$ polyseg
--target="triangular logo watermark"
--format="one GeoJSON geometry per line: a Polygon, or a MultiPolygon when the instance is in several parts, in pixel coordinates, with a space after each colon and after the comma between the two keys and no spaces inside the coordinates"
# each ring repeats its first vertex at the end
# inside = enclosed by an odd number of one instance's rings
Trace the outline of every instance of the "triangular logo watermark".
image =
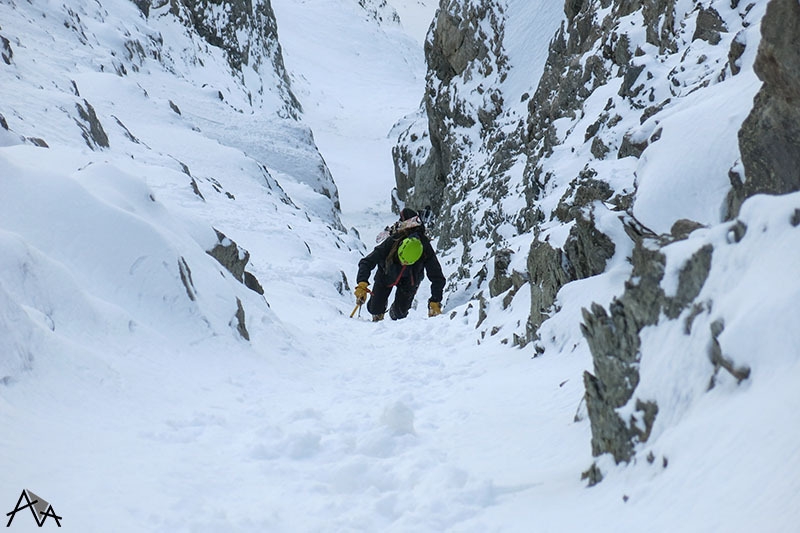
{"type": "Polygon", "coordinates": [[[30,509],[34,519],[39,527],[43,526],[48,518],[52,518],[58,527],[61,527],[61,522],[62,518],[56,514],[51,504],[25,488],[22,492],[14,509],[5,515],[10,517],[6,527],[10,527],[17,513],[26,509],[30,509]]]}

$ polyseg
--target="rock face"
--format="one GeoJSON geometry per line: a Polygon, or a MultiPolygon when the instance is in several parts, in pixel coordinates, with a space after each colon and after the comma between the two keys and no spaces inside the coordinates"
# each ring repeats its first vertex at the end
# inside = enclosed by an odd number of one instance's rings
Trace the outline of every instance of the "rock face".
{"type": "MultiPolygon", "coordinates": [[[[430,121],[431,142],[434,149],[433,157],[439,158],[439,167],[448,171],[456,154],[451,153],[454,143],[448,141],[454,130],[445,124],[450,120],[455,126],[472,127],[475,123],[475,115],[453,93],[446,90],[451,81],[457,77],[470,78],[474,75],[484,77],[492,70],[489,55],[491,42],[487,35],[479,30],[478,23],[487,17],[491,8],[497,9],[497,5],[490,2],[475,4],[450,1],[440,7],[435,20],[435,27],[425,44],[426,61],[429,66],[428,86],[429,94],[425,103],[430,121]]],[[[498,36],[503,34],[496,17],[489,17],[494,23],[492,27],[498,36]]],[[[496,55],[497,62],[503,61],[496,55]]]]}
{"type": "Polygon", "coordinates": [[[701,248],[687,261],[680,271],[678,288],[675,296],[667,296],[661,284],[667,259],[658,249],[666,243],[650,238],[642,238],[637,242],[633,255],[633,272],[623,295],[612,302],[608,312],[599,304],[593,304],[591,310],[584,309],[581,329],[589,344],[594,360],[594,374],[585,372],[586,403],[592,427],[592,451],[595,456],[610,452],[617,463],[630,460],[633,456],[635,443],[647,441],[659,408],[654,402],[635,401],[635,415],[629,420],[622,419],[617,411],[630,401],[639,382],[638,368],[641,357],[641,342],[639,334],[644,327],[657,324],[662,314],[671,319],[677,318],[696,298],[708,277],[713,249],[708,245],[701,248]]]}
{"type": "Polygon", "coordinates": [[[8,65],[12,65],[13,54],[13,50],[8,39],[0,35],[0,56],[4,62],[8,65]]]}
{"type": "Polygon", "coordinates": [[[569,282],[597,275],[604,271],[608,260],[614,256],[616,246],[609,237],[596,228],[594,203],[608,201],[613,193],[607,183],[594,179],[596,172],[588,171],[580,174],[570,185],[551,216],[553,220],[572,225],[566,240],[560,248],[555,248],[536,237],[530,248],[528,259],[528,269],[531,282],[531,308],[527,334],[529,340],[536,337],[538,328],[549,316],[559,290],[569,282]]]}
{"type": "Polygon", "coordinates": [[[264,290],[257,278],[251,273],[245,270],[250,258],[250,253],[239,246],[220,231],[215,229],[218,241],[207,253],[215,259],[232,274],[234,278],[252,290],[262,295],[264,294],[264,290]]]}
{"type": "Polygon", "coordinates": [[[89,102],[84,100],[84,105],[76,104],[78,114],[80,121],[76,119],[76,123],[81,129],[83,138],[89,147],[93,149],[105,148],[109,148],[109,139],[98,118],[95,110],[89,102]]]}
{"type": "MultiPolygon", "coordinates": [[[[423,101],[424,111],[401,136],[393,153],[398,194],[401,201],[420,208],[429,205],[439,214],[438,235],[446,248],[457,242],[471,246],[473,230],[486,235],[486,229],[473,226],[470,215],[453,209],[471,191],[479,186],[498,201],[503,195],[503,188],[489,172],[476,169],[469,157],[483,144],[498,145],[510,142],[498,129],[497,118],[503,108],[503,98],[498,86],[505,77],[507,59],[502,51],[503,29],[503,3],[496,0],[448,0],[441,4],[425,44],[425,52],[428,69],[426,91],[423,101]],[[480,94],[480,101],[461,91],[467,85],[471,93],[480,94]]],[[[509,165],[511,157],[497,158],[498,164],[509,165]]]]}
{"type": "Polygon", "coordinates": [[[369,16],[379,22],[387,22],[398,23],[400,22],[400,18],[396,11],[388,4],[386,0],[358,0],[358,4],[367,12],[369,16]]]}
{"type": "Polygon", "coordinates": [[[301,106],[292,92],[284,64],[278,37],[275,16],[269,0],[153,0],[149,3],[145,0],[134,0],[146,16],[150,11],[150,4],[155,10],[169,4],[169,12],[192,28],[210,44],[224,50],[232,71],[242,76],[244,67],[249,67],[258,72],[265,68],[275,72],[280,80],[279,87],[285,103],[284,112],[289,116],[297,118],[301,106]]]}
{"type": "MultiPolygon", "coordinates": [[[[641,156],[648,144],[648,140],[637,140],[628,132],[608,137],[609,130],[617,128],[623,118],[613,110],[619,105],[620,112],[629,106],[644,108],[647,100],[642,98],[645,86],[641,81],[645,67],[636,61],[642,49],[634,49],[621,19],[639,11],[645,24],[646,42],[665,54],[676,51],[676,34],[674,30],[674,1],[628,2],[611,1],[589,2],[567,0],[564,9],[566,20],[552,40],[548,60],[534,96],[530,99],[524,135],[526,142],[525,192],[531,211],[544,198],[554,176],[547,168],[547,162],[561,142],[554,123],[560,119],[577,120],[581,116],[584,102],[598,90],[616,79],[621,81],[616,99],[609,99],[606,107],[584,133],[584,141],[590,144],[589,152],[596,160],[603,160],[614,150],[618,159],[641,156]],[[598,14],[599,8],[611,8],[602,19],[598,14]]],[[[598,172],[589,163],[575,178],[549,218],[565,224],[574,223],[566,242],[554,253],[533,240],[528,263],[531,270],[531,312],[528,327],[528,340],[534,340],[542,323],[549,315],[557,293],[563,284],[602,273],[615,251],[613,240],[597,228],[596,217],[608,215],[595,202],[611,202],[617,212],[625,213],[632,204],[627,191],[617,195],[607,182],[597,178],[598,172]],[[539,277],[538,272],[556,272],[560,268],[559,276],[539,277]]],[[[521,218],[523,230],[540,217],[530,214],[521,218]]]]}
{"type": "MultiPolygon", "coordinates": [[[[800,38],[800,4],[794,0],[772,0],[767,9],[757,3],[656,0],[566,0],[539,78],[531,79],[533,90],[518,95],[519,73],[511,60],[526,52],[509,44],[520,30],[512,16],[525,11],[523,0],[443,0],[426,43],[428,74],[422,109],[399,139],[393,152],[398,197],[413,206],[432,205],[438,216],[432,230],[446,259],[448,250],[458,250],[449,259],[452,289],[458,299],[475,301],[477,327],[482,335],[495,330],[491,313],[496,298],[507,308],[521,287],[530,286],[530,309],[525,330],[514,332],[514,344],[534,343],[538,353],[560,348],[540,335],[548,320],[560,311],[559,292],[565,285],[626,265],[627,283],[610,305],[586,304],[580,328],[593,360],[593,371],[584,376],[594,455],[610,454],[616,462],[632,461],[639,443],[647,442],[659,413],[657,402],[636,397],[640,362],[648,356],[639,333],[645,328],[686,321],[687,331],[697,315],[708,316],[711,303],[696,301],[709,275],[714,248],[710,242],[691,238],[692,231],[724,222],[720,214],[727,203],[728,218],[734,219],[743,200],[761,191],[779,194],[800,189],[800,106],[800,54],[795,44],[800,38]],[[662,139],[693,134],[673,120],[699,97],[723,82],[742,87],[749,43],[757,42],[756,24],[763,18],[763,37],[754,69],[765,84],[738,136],[725,139],[726,159],[681,183],[691,188],[712,179],[722,182],[706,216],[687,216],[679,207],[654,231],[638,220],[649,180],[662,179],[650,162],[664,152],[662,139]],[[664,280],[669,246],[688,248],[696,244],[674,279],[664,280]],[[730,178],[733,189],[727,200],[725,186],[730,178]]],[[[742,381],[749,372],[723,356],[718,340],[725,323],[703,327],[711,386],[720,368],[742,381]]],[[[691,139],[704,147],[719,130],[691,139]]],[[[738,240],[745,229],[738,223],[729,230],[738,240]]],[[[595,482],[602,476],[596,464],[588,475],[595,482]]],[[[734,115],[744,121],[747,108],[734,115]]]]}
{"type": "Polygon", "coordinates": [[[730,219],[737,215],[742,202],[757,193],[782,194],[800,190],[800,49],[797,45],[800,35],[800,3],[793,0],[772,0],[768,5],[766,14],[762,22],[762,39],[754,66],[755,72],[764,83],[755,99],[753,109],[739,132],[739,141],[744,172],[744,179],[737,173],[731,172],[732,191],[729,196],[728,211],[730,219]]]}
{"type": "MultiPolygon", "coordinates": [[[[320,203],[318,213],[329,218],[333,226],[340,230],[345,230],[339,218],[340,207],[338,189],[327,165],[317,149],[311,130],[302,121],[302,107],[293,92],[284,63],[282,50],[278,37],[277,24],[270,0],[136,0],[136,4],[147,18],[173,17],[191,33],[196,35],[206,43],[223,51],[232,77],[236,82],[236,94],[229,105],[244,113],[245,109],[254,109],[261,113],[266,111],[264,122],[275,120],[281,123],[282,137],[293,136],[286,143],[292,147],[274,146],[274,142],[260,142],[250,151],[264,155],[275,170],[291,175],[309,186],[317,193],[330,199],[330,206],[320,203]]],[[[134,56],[157,55],[161,53],[160,49],[152,50],[152,44],[133,41],[128,46],[134,56]]],[[[218,97],[227,103],[228,94],[218,91],[218,97]]],[[[180,108],[173,102],[170,107],[180,115],[180,108]]],[[[202,64],[203,59],[193,58],[195,62],[202,64]]],[[[248,128],[247,123],[243,119],[242,128],[248,128]]]]}
{"type": "MultiPolygon", "coordinates": [[[[593,2],[568,1],[563,8],[566,17],[552,39],[544,69],[532,96],[527,92],[513,100],[504,84],[511,68],[503,48],[509,4],[484,0],[452,0],[442,3],[425,45],[429,69],[423,111],[400,138],[393,152],[398,197],[413,206],[431,205],[438,216],[434,231],[441,249],[463,246],[452,282],[480,289],[479,271],[502,249],[510,248],[516,253],[511,270],[527,270],[531,293],[531,311],[522,345],[537,338],[537,329],[549,315],[558,290],[566,283],[601,273],[617,249],[600,219],[617,218],[631,208],[633,179],[628,190],[611,188],[591,162],[573,172],[567,190],[559,187],[548,163],[564,140],[554,123],[564,118],[577,123],[582,118],[584,103],[600,88],[619,81],[618,92],[585,130],[584,139],[590,159],[638,157],[660,136],[660,129],[642,129],[622,117],[632,107],[645,123],[668,105],[668,97],[656,102],[658,83],[642,64],[643,46],[667,56],[676,54],[680,32],[674,0],[627,2],[606,0],[593,2]],[[626,17],[641,16],[645,25],[646,43],[634,44],[626,17]],[[547,229],[565,224],[574,225],[566,242],[550,242],[547,229]],[[513,244],[505,237],[510,233],[534,235],[533,245],[513,244]],[[556,209],[543,207],[547,195],[562,195],[556,209]],[[524,207],[506,208],[507,198],[524,197],[524,207]]],[[[726,28],[715,22],[713,10],[703,14],[699,40],[726,28]]],[[[497,288],[486,287],[494,297],[497,288]]]]}

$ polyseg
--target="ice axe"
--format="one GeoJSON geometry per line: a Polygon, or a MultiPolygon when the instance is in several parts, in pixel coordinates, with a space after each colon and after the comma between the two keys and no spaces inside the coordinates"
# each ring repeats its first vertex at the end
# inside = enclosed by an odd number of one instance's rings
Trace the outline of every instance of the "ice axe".
{"type": "MultiPolygon", "coordinates": [[[[350,315],[350,319],[354,317],[357,311],[358,311],[358,315],[360,318],[360,309],[363,304],[365,301],[365,299],[357,298],[356,306],[353,310],[350,315]]],[[[371,294],[373,292],[368,289],[367,288],[367,293],[371,294]]]]}

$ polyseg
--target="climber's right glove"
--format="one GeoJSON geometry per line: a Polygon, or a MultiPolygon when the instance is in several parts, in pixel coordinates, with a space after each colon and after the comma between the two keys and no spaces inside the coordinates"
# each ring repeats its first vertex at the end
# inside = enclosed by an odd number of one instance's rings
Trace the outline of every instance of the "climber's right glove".
{"type": "Polygon", "coordinates": [[[367,294],[371,292],[368,288],[369,282],[363,281],[358,283],[355,289],[356,303],[360,305],[366,302],[367,294]]]}

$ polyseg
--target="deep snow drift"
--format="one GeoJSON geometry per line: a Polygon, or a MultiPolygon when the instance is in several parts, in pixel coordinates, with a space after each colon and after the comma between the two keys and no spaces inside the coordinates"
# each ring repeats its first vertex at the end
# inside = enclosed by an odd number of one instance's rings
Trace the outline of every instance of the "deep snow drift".
{"type": "MultiPolygon", "coordinates": [[[[348,319],[354,300],[345,284],[382,225],[390,221],[392,124],[418,106],[424,75],[419,35],[407,36],[402,28],[424,28],[435,7],[428,2],[398,2],[399,24],[381,2],[275,0],[274,7],[292,86],[305,112],[298,122],[278,112],[286,104],[276,93],[251,106],[218,50],[198,43],[162,11],[143,19],[130,2],[109,0],[66,9],[56,2],[0,4],[0,32],[14,51],[12,64],[0,63],[0,110],[11,131],[0,130],[0,435],[0,506],[10,513],[23,488],[49,500],[66,530],[77,531],[792,531],[800,519],[798,351],[796,275],[800,233],[792,221],[800,196],[752,199],[741,211],[749,230],[737,243],[725,226],[712,227],[693,236],[719,248],[707,289],[746,284],[753,292],[715,302],[714,312],[727,317],[722,339],[753,372],[744,386],[723,378],[709,394],[698,383],[691,398],[675,395],[673,366],[686,368],[683,332],[652,327],[643,340],[672,356],[642,370],[642,387],[660,401],[667,429],[651,441],[655,462],[602,467],[613,474],[590,490],[579,477],[592,461],[581,374],[592,365],[585,344],[575,350],[579,307],[615,294],[628,271],[620,259],[619,273],[570,284],[558,296],[567,310],[546,326],[562,349],[537,359],[531,350],[512,350],[494,335],[475,343],[475,310],[451,307],[435,320],[425,317],[426,285],[409,319],[398,323],[348,319]],[[205,252],[217,242],[215,227],[251,254],[248,268],[265,289],[263,297],[245,287],[205,252]],[[122,77],[101,67],[124,55],[124,34],[162,36],[172,63],[148,59],[122,77]],[[92,104],[108,136],[108,149],[89,149],[75,108],[92,104]],[[344,226],[360,233],[342,229],[330,198],[318,192],[322,157],[339,185],[344,226]],[[752,346],[752,330],[776,331],[767,345],[752,346]],[[237,313],[241,307],[250,341],[243,340],[237,313]],[[38,147],[20,137],[44,139],[50,148],[38,147]],[[79,13],[82,32],[63,23],[75,19],[79,13]],[[310,141],[309,124],[323,158],[310,141]]],[[[494,323],[513,330],[520,318],[517,312],[492,309],[494,323]]],[[[668,273],[675,275],[687,253],[678,243],[668,251],[668,273]]],[[[11,530],[38,530],[29,512],[15,515],[11,530]]]]}

